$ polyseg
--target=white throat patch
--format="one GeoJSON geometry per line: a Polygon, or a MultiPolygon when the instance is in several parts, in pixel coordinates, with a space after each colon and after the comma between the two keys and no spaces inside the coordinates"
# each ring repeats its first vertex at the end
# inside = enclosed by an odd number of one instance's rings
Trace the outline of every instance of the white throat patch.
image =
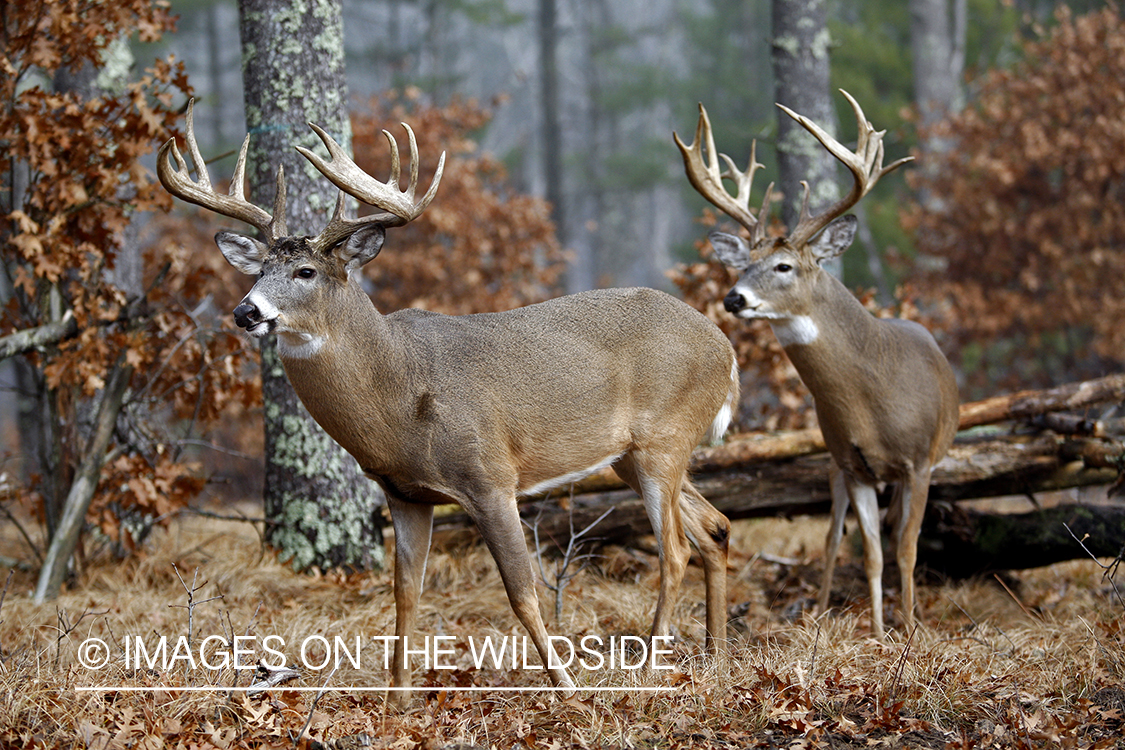
{"type": "Polygon", "coordinates": [[[283,332],[278,335],[278,354],[284,359],[307,359],[316,355],[326,342],[326,337],[307,333],[299,333],[283,332]]]}
{"type": "Polygon", "coordinates": [[[791,345],[807,345],[816,341],[820,331],[810,316],[796,316],[770,320],[770,325],[782,347],[787,347],[791,345]]]}

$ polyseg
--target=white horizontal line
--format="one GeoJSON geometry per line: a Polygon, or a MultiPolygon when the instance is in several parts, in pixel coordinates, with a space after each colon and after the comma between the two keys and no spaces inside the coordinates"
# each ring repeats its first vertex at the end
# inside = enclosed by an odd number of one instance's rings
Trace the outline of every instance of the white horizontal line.
{"type": "Polygon", "coordinates": [[[75,692],[173,692],[264,692],[274,690],[283,690],[299,692],[331,691],[336,692],[406,692],[417,691],[440,692],[635,692],[670,692],[678,689],[674,687],[584,687],[563,688],[559,687],[469,686],[378,687],[362,686],[340,686],[316,687],[300,686],[288,687],[280,685],[276,686],[259,687],[185,686],[181,687],[169,686],[76,686],[75,692]]]}

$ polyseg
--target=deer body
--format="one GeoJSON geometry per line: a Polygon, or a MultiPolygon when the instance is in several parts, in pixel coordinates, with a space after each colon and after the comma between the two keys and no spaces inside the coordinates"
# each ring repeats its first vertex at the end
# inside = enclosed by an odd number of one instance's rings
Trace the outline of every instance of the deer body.
{"type": "Polygon", "coordinates": [[[845,474],[871,484],[903,481],[919,466],[933,466],[947,450],[956,427],[956,384],[951,369],[928,330],[912,321],[876,318],[834,277],[817,267],[811,297],[816,303],[799,324],[775,320],[770,323],[799,375],[814,397],[818,422],[831,455],[845,474]]]}
{"type": "Polygon", "coordinates": [[[691,451],[705,435],[718,440],[729,423],[739,389],[733,348],[719,329],[694,309],[664,293],[648,289],[596,290],[505,312],[453,317],[413,309],[381,315],[359,285],[357,269],[380,254],[387,228],[413,220],[433,198],[443,161],[426,196],[415,203],[418,157],[411,130],[412,175],[409,189],[399,192],[398,149],[392,137],[392,179],[382,184],[361,171],[329,136],[313,125],[333,158],[329,163],[302,149],[313,164],[343,190],[385,212],[353,221],[343,217],[343,193],[330,223],[315,237],[289,236],[284,229],[284,182],[282,174],[273,216],[246,201],[242,194],[245,143],[229,197],[214,194],[195,143],[189,108],[188,141],[200,177],[193,182],[173,140],[158,154],[159,179],[172,194],[257,226],[267,242],[226,231],[215,237],[228,262],[258,280],[235,311],[235,321],[252,336],[277,335],[278,351],[290,381],[311,415],[385,490],[395,532],[396,637],[391,676],[396,687],[410,687],[410,646],[429,548],[434,504],[457,502],[472,518],[496,561],[512,608],[531,636],[553,682],[562,687],[575,685],[552,651],[539,609],[532,566],[516,504],[519,496],[540,493],[610,465],[642,497],[657,539],[661,577],[652,635],[669,635],[673,608],[693,544],[699,549],[705,568],[708,646],[715,652],[725,637],[728,521],[693,488],[685,475],[691,451]]]}
{"type": "Polygon", "coordinates": [[[453,317],[410,309],[381,316],[357,285],[330,329],[316,333],[324,341],[313,356],[290,356],[283,346],[279,352],[293,387],[316,421],[359,462],[363,469],[408,500],[435,503],[466,502],[465,481],[479,472],[518,495],[536,494],[562,476],[578,476],[610,464],[630,450],[675,435],[695,446],[724,407],[731,387],[731,360],[727,358],[721,332],[684,304],[653,289],[603,290],[569,296],[512,311],[453,317]],[[591,333],[589,319],[601,320],[603,327],[591,333]],[[698,388],[698,378],[722,388],[698,388]],[[712,346],[699,348],[700,336],[712,346]]]}
{"type": "Polygon", "coordinates": [[[881,579],[883,565],[876,490],[885,483],[895,485],[888,518],[892,520],[894,546],[901,577],[903,620],[908,629],[913,625],[914,593],[913,575],[918,537],[928,495],[931,471],[950,447],[958,426],[958,391],[953,371],[928,330],[910,321],[877,319],[837,280],[820,267],[823,262],[844,252],[855,236],[857,219],[843,213],[862,198],[878,178],[903,162],[882,168],[882,133],[876,133],[849,95],[859,123],[859,144],[852,154],[813,123],[787,110],[852,171],[856,183],[849,195],[817,216],[808,215],[808,185],[798,225],[788,237],[766,237],[762,231],[770,200],[770,188],[758,219],[748,212],[751,179],[758,166],[752,153],[748,170],[740,173],[724,155],[730,170],[720,174],[706,113],[702,111],[695,141],[687,147],[678,139],[693,186],[751,231],[751,241],[717,231],[710,235],[717,257],[741,276],[724,299],[724,307],[739,318],[766,318],[815,401],[818,421],[833,462],[829,475],[833,502],[827,543],[825,575],[818,602],[820,612],[827,608],[835,562],[849,504],[855,510],[863,534],[865,567],[871,593],[872,629],[879,640],[884,634],[881,579]],[[720,182],[726,176],[738,184],[738,198],[732,198],[720,182]],[[707,142],[712,164],[703,163],[702,143],[707,142]]]}

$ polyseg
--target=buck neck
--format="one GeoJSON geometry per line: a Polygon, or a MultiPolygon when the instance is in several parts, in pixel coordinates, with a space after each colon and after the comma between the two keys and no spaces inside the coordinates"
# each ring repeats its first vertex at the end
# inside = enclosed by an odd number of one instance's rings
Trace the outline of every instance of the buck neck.
{"type": "MultiPolygon", "coordinates": [[[[279,353],[287,375],[300,399],[313,417],[337,442],[362,461],[374,454],[387,455],[388,445],[374,448],[371,441],[379,434],[402,429],[404,417],[393,405],[404,402],[402,395],[410,391],[409,378],[410,367],[404,343],[392,333],[389,323],[355,281],[350,281],[334,292],[322,311],[325,320],[332,322],[311,334],[316,345],[302,344],[295,347],[279,343],[279,353]],[[370,430],[372,424],[383,425],[387,430],[370,430]]],[[[374,468],[368,460],[364,469],[374,468]]]]}
{"type": "Polygon", "coordinates": [[[852,372],[869,369],[867,363],[873,349],[878,348],[881,337],[880,323],[847,289],[841,281],[819,267],[812,271],[808,286],[808,304],[790,314],[768,319],[773,331],[803,380],[820,402],[829,393],[832,383],[840,381],[852,372]]]}

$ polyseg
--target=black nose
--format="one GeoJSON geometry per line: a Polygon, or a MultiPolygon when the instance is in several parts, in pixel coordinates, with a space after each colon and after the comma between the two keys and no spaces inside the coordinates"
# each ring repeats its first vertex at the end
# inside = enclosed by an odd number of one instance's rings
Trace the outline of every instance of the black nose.
{"type": "Polygon", "coordinates": [[[244,302],[235,308],[233,313],[236,324],[241,328],[246,329],[251,327],[261,321],[261,314],[258,308],[251,304],[244,302]]]}
{"type": "Polygon", "coordinates": [[[746,307],[746,299],[738,292],[733,290],[724,297],[723,303],[726,310],[734,315],[746,307]]]}

